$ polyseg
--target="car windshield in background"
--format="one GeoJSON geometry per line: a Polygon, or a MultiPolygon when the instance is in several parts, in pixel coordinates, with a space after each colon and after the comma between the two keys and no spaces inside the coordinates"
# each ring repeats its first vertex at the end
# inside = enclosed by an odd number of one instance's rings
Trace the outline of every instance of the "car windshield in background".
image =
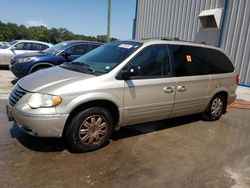
{"type": "Polygon", "coordinates": [[[68,45],[70,44],[66,42],[62,42],[60,43],[59,43],[53,46],[42,51],[42,52],[52,54],[56,53],[62,50],[68,45]]]}
{"type": "Polygon", "coordinates": [[[84,55],[69,63],[66,63],[61,65],[62,67],[71,69],[73,68],[77,71],[81,71],[82,68],[83,72],[86,70],[87,73],[90,72],[97,74],[104,74],[109,72],[139,48],[142,44],[142,43],[131,41],[116,41],[101,46],[91,51],[84,55]]]}
{"type": "Polygon", "coordinates": [[[5,44],[1,46],[0,47],[2,49],[6,49],[11,46],[17,43],[19,41],[12,41],[12,42],[5,44]]]}

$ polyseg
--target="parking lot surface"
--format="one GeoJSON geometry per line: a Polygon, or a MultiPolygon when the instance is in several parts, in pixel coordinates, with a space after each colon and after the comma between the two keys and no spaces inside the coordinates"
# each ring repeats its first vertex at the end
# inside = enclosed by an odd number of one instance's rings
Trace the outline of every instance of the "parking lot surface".
{"type": "Polygon", "coordinates": [[[113,134],[109,144],[105,147],[97,151],[89,153],[74,153],[62,139],[35,138],[24,133],[16,127],[13,122],[8,122],[5,113],[5,106],[8,95],[15,82],[15,77],[7,70],[0,70],[0,187],[169,187],[215,187],[222,188],[235,187],[245,188],[250,187],[250,121],[249,110],[246,110],[230,108],[226,114],[218,121],[210,122],[202,121],[199,115],[195,115],[133,126],[126,127],[113,134]]]}

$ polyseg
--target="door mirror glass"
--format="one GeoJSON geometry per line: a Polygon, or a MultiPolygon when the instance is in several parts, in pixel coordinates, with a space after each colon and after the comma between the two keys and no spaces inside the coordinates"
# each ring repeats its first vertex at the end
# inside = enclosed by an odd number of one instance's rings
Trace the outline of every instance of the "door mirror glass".
{"type": "Polygon", "coordinates": [[[121,73],[122,78],[124,79],[128,79],[133,76],[138,76],[140,73],[140,67],[135,65],[130,65],[128,69],[124,69],[121,73]]]}

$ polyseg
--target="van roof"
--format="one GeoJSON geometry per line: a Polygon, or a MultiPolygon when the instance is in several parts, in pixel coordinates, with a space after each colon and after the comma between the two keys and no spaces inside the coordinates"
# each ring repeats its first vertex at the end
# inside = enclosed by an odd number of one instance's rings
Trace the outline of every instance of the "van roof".
{"type": "Polygon", "coordinates": [[[165,44],[182,45],[186,45],[200,47],[209,48],[221,51],[221,52],[225,53],[223,49],[213,46],[205,44],[206,43],[199,43],[190,41],[186,41],[180,40],[176,38],[172,39],[166,38],[162,38],[164,39],[150,39],[134,40],[130,40],[133,41],[145,44],[145,45],[158,44],[165,44]]]}

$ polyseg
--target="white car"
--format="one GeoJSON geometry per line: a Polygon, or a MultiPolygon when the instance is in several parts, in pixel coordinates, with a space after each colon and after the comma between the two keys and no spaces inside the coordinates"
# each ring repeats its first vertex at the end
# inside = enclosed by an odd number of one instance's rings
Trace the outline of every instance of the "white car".
{"type": "Polygon", "coordinates": [[[7,42],[1,41],[0,43],[0,47],[5,45],[9,45],[9,42],[7,42]]]}
{"type": "Polygon", "coordinates": [[[16,40],[2,46],[0,46],[0,65],[9,65],[10,61],[10,60],[13,56],[18,55],[24,53],[32,52],[41,51],[52,46],[52,44],[47,43],[39,41],[25,40],[16,40]]]}

